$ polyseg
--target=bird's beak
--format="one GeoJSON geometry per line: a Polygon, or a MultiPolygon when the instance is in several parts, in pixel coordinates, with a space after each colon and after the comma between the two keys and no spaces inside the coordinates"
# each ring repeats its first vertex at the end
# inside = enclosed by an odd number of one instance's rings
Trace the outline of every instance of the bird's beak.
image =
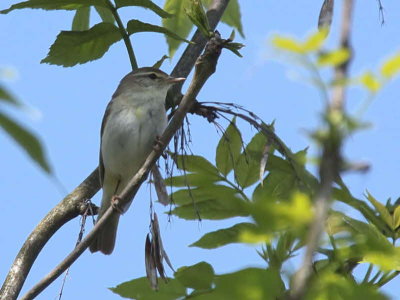
{"type": "Polygon", "coordinates": [[[173,84],[181,82],[187,79],[185,78],[179,77],[181,78],[168,77],[167,80],[167,82],[173,84]]]}

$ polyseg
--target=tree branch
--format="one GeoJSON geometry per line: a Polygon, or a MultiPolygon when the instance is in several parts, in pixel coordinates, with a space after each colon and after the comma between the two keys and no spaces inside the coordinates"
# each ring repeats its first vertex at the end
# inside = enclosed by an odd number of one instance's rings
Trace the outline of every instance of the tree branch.
{"type": "MultiPolygon", "coordinates": [[[[17,298],[24,283],[35,260],[43,247],[57,230],[61,228],[64,224],[77,216],[70,213],[77,207],[81,207],[86,199],[90,199],[97,193],[100,188],[99,174],[97,168],[78,186],[78,187],[49,212],[28,237],[15,259],[6,278],[0,291],[0,299],[8,299],[13,300],[17,298]],[[38,236],[39,232],[43,232],[40,239],[38,236]],[[41,225],[46,223],[48,227],[41,225]]],[[[186,77],[192,69],[197,58],[206,44],[202,41],[195,45],[189,44],[173,71],[172,75],[176,77],[186,77]]],[[[230,0],[214,0],[207,13],[210,25],[214,28],[218,23],[225,9],[230,0]]],[[[202,34],[197,30],[192,39],[193,43],[202,34]]]]}
{"type": "Polygon", "coordinates": [[[130,181],[124,189],[118,196],[117,202],[114,206],[110,206],[101,219],[99,219],[94,227],[74,250],[51,272],[22,297],[21,300],[26,300],[33,299],[69,267],[87,248],[97,233],[104,225],[113,214],[118,214],[119,210],[115,206],[123,208],[127,205],[136,194],[141,185],[146,179],[150,171],[169,143],[177,131],[181,126],[186,115],[192,106],[199,92],[209,77],[215,72],[217,61],[220,55],[225,41],[220,38],[218,33],[208,43],[204,54],[197,59],[194,77],[174,116],[169,123],[160,139],[161,146],[151,152],[143,165],[130,181]]]}
{"type": "MultiPolygon", "coordinates": [[[[296,300],[303,299],[311,276],[313,256],[318,247],[319,241],[321,237],[332,198],[333,184],[340,172],[341,164],[341,152],[342,138],[338,132],[337,124],[329,124],[330,136],[323,142],[321,161],[319,168],[320,186],[315,198],[315,216],[310,228],[307,240],[306,250],[301,267],[294,276],[293,283],[290,295],[290,300],[296,300]]],[[[328,117],[337,114],[342,117],[344,116],[344,106],[346,86],[343,82],[347,77],[349,63],[350,59],[335,68],[335,80],[338,84],[333,89],[330,103],[327,109],[326,116],[328,117]]],[[[354,7],[354,0],[345,0],[343,5],[341,31],[339,44],[340,48],[347,48],[350,52],[350,38],[352,15],[354,7]]]]}

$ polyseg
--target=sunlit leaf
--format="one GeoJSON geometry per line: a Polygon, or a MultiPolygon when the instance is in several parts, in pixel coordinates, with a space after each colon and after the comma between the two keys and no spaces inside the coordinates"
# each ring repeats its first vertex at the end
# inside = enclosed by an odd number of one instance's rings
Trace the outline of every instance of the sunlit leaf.
{"type": "Polygon", "coordinates": [[[332,51],[321,54],[318,58],[318,64],[321,66],[336,66],[345,63],[350,57],[350,53],[348,49],[341,48],[343,49],[341,49],[336,50],[332,51]]]}
{"type": "Polygon", "coordinates": [[[76,10],[83,7],[96,6],[103,7],[107,7],[107,6],[104,0],[50,0],[52,1],[46,0],[30,0],[28,1],[22,2],[12,5],[10,8],[0,11],[0,13],[5,14],[9,13],[11,11],[18,9],[31,8],[35,9],[54,10],[76,10]]]}
{"type": "Polygon", "coordinates": [[[272,40],[273,45],[277,48],[281,50],[283,50],[295,53],[301,54],[303,53],[303,49],[302,44],[296,41],[295,39],[287,37],[280,36],[276,35],[272,40]]]}
{"type": "Polygon", "coordinates": [[[192,173],[188,173],[183,175],[170,177],[165,179],[165,184],[169,186],[180,187],[200,187],[209,186],[221,180],[221,178],[217,176],[210,176],[206,174],[192,173]]]}
{"type": "Polygon", "coordinates": [[[395,229],[393,222],[392,216],[390,214],[388,210],[383,204],[378,201],[367,191],[367,198],[369,201],[375,208],[379,213],[381,217],[389,227],[393,230],[395,229]]]}
{"type": "Polygon", "coordinates": [[[132,34],[140,32],[152,32],[161,33],[169,37],[177,40],[184,41],[190,43],[189,41],[183,38],[171,31],[166,28],[142,22],[138,20],[133,19],[128,22],[127,26],[127,30],[129,34],[132,34]]]}
{"type": "Polygon", "coordinates": [[[131,6],[137,6],[152,10],[152,11],[158,15],[163,18],[167,18],[172,17],[172,15],[168,13],[161,8],[150,0],[115,0],[116,7],[117,9],[122,7],[131,6]]]}
{"type": "Polygon", "coordinates": [[[219,177],[219,173],[217,168],[207,160],[203,157],[194,155],[182,155],[172,154],[172,157],[177,166],[180,170],[184,170],[188,172],[194,172],[202,174],[209,174],[214,176],[219,177]]]}
{"type": "Polygon", "coordinates": [[[172,279],[168,280],[168,283],[161,281],[158,284],[158,290],[153,290],[150,285],[146,277],[142,277],[137,279],[136,279],[120,284],[114,288],[110,288],[111,291],[125,298],[135,299],[142,300],[173,300],[178,299],[186,295],[186,288],[176,279],[172,279]]]}
{"type": "Polygon", "coordinates": [[[87,30],[89,29],[90,11],[90,7],[82,7],[78,9],[77,8],[75,15],[73,19],[72,28],[73,31],[80,31],[87,30]]]}
{"type": "Polygon", "coordinates": [[[184,286],[190,288],[201,290],[210,288],[214,278],[214,271],[211,265],[205,262],[201,262],[194,265],[187,267],[180,267],[174,275],[177,280],[184,286]]]}
{"type": "Polygon", "coordinates": [[[189,246],[193,247],[197,247],[207,249],[212,249],[224,246],[225,245],[233,243],[238,243],[242,242],[241,237],[243,233],[247,231],[247,232],[255,230],[257,228],[255,224],[251,223],[239,223],[229,228],[221,229],[216,231],[210,232],[202,236],[199,240],[189,246]]]}
{"type": "Polygon", "coordinates": [[[45,152],[40,142],[36,136],[31,133],[25,128],[20,125],[0,112],[0,126],[21,148],[25,150],[28,155],[37,163],[38,163],[41,168],[48,173],[52,173],[51,168],[46,158],[45,152]]]}
{"type": "MultiPolygon", "coordinates": [[[[173,17],[167,19],[163,19],[162,22],[163,26],[181,37],[186,38],[189,34],[192,28],[193,28],[193,24],[185,13],[185,9],[188,3],[188,0],[167,0],[164,5],[164,10],[173,15],[173,17]]],[[[166,36],[167,41],[169,48],[169,56],[172,58],[182,41],[166,36]]]]}
{"type": "Polygon", "coordinates": [[[395,209],[393,214],[394,224],[395,229],[397,229],[400,225],[400,205],[398,205],[395,209]]]}
{"type": "Polygon", "coordinates": [[[222,17],[221,21],[226,24],[236,29],[240,34],[244,39],[244,34],[241,19],[241,15],[240,8],[238,0],[230,0],[226,9],[222,17]]]}
{"type": "Polygon", "coordinates": [[[219,170],[223,175],[227,175],[233,168],[240,154],[242,145],[242,140],[240,132],[235,124],[235,118],[227,128],[223,134],[218,144],[216,151],[216,165],[219,170]]]}
{"type": "Polygon", "coordinates": [[[319,50],[323,45],[326,39],[327,35],[327,29],[322,29],[317,31],[308,37],[302,46],[303,52],[307,53],[319,50]]]}
{"type": "Polygon", "coordinates": [[[399,53],[394,56],[390,58],[385,62],[383,64],[381,68],[381,74],[385,77],[390,79],[391,78],[397,75],[400,71],[400,53],[399,53]]]}
{"type": "Polygon", "coordinates": [[[365,72],[360,78],[360,83],[367,88],[370,92],[375,93],[381,89],[382,85],[378,78],[371,72],[365,72]]]}
{"type": "Polygon", "coordinates": [[[41,62],[69,67],[77,64],[81,64],[100,58],[106,53],[110,46],[122,38],[119,29],[114,25],[110,23],[100,23],[85,31],[61,31],[56,40],[50,48],[48,55],[41,62]]]}

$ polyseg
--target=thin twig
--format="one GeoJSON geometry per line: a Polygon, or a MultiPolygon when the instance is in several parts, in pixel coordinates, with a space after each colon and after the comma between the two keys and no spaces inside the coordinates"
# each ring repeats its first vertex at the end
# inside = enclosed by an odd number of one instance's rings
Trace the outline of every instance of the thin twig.
{"type": "Polygon", "coordinates": [[[33,299],[38,295],[59,276],[84,252],[100,229],[104,226],[109,218],[113,215],[119,213],[119,209],[114,208],[117,206],[123,208],[133,199],[142,183],[145,181],[151,169],[163,152],[179,128],[180,128],[187,113],[191,108],[196,97],[207,80],[215,71],[217,62],[222,49],[224,40],[220,39],[217,33],[208,43],[204,54],[196,61],[196,70],[193,79],[174,116],[168,125],[160,139],[161,146],[151,152],[140,169],[129,182],[122,192],[118,196],[118,200],[115,206],[110,206],[103,216],[99,219],[94,227],[76,248],[52,271],[47,275],[26,294],[20,299],[23,300],[33,299]]]}
{"type": "MultiPolygon", "coordinates": [[[[315,199],[315,216],[310,228],[307,239],[306,251],[300,268],[295,275],[290,294],[290,300],[296,300],[303,299],[306,292],[312,271],[312,263],[314,254],[317,249],[323,230],[328,211],[332,200],[333,184],[340,172],[341,160],[341,137],[333,137],[323,143],[321,162],[319,168],[320,186],[315,199]]],[[[333,88],[331,100],[326,113],[328,115],[336,113],[342,116],[344,112],[344,106],[346,86],[343,83],[347,77],[349,60],[335,68],[335,82],[338,84],[333,88]]],[[[352,16],[355,0],[345,0],[343,6],[341,31],[339,44],[341,48],[350,50],[350,36],[352,16]]],[[[337,130],[334,125],[329,125],[331,132],[335,133],[337,130]]]]}

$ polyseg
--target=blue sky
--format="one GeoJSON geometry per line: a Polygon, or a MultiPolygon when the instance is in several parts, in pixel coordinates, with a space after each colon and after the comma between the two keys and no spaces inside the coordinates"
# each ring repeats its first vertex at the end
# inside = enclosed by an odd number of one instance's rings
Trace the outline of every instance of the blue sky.
{"type": "MultiPolygon", "coordinates": [[[[17,97],[31,108],[26,113],[3,107],[6,111],[38,134],[46,146],[51,163],[57,176],[68,191],[72,191],[98,164],[99,132],[100,124],[106,106],[119,81],[130,69],[127,53],[122,42],[112,46],[107,54],[100,60],[70,68],[40,64],[59,31],[70,29],[73,13],[60,11],[21,10],[0,16],[0,32],[1,48],[0,67],[15,70],[16,76],[5,83],[17,97]]],[[[208,82],[198,98],[204,101],[236,102],[255,112],[267,122],[275,120],[277,134],[295,151],[314,146],[307,136],[307,131],[318,127],[322,102],[316,89],[298,79],[293,81],[293,68],[275,61],[268,42],[273,33],[282,33],[303,37],[315,29],[321,1],[281,1],[241,0],[242,19],[246,40],[237,39],[246,45],[241,59],[226,50],[220,58],[217,72],[208,82]]],[[[1,220],[0,242],[2,246],[0,265],[0,282],[6,275],[9,267],[22,244],[30,232],[52,207],[62,199],[64,192],[35,165],[27,157],[4,133],[0,132],[2,155],[0,161],[3,172],[0,183],[3,198],[0,202],[1,220]]],[[[366,175],[354,174],[344,176],[355,196],[362,198],[366,189],[383,203],[390,197],[397,199],[398,195],[400,111],[399,96],[399,80],[390,83],[377,96],[363,117],[373,125],[370,129],[350,137],[345,147],[346,159],[371,162],[372,168],[366,175]]],[[[127,214],[121,218],[116,248],[111,256],[86,253],[72,266],[64,292],[64,299],[119,299],[105,288],[144,275],[144,244],[149,222],[149,188],[145,183],[127,214]]],[[[157,206],[165,247],[175,268],[203,261],[211,262],[217,272],[231,272],[250,265],[264,265],[252,247],[233,245],[210,251],[186,247],[207,232],[232,225],[232,221],[214,222],[185,222],[173,217],[169,223],[162,206],[157,206]]],[[[356,75],[368,69],[375,70],[385,58],[399,51],[400,3],[393,1],[384,1],[386,25],[381,26],[376,0],[357,1],[354,23],[353,40],[355,55],[350,74],[356,75]]],[[[79,230],[79,220],[75,219],[64,226],[45,247],[32,269],[23,289],[22,294],[47,273],[73,249],[79,230]]],[[[168,51],[162,34],[134,34],[132,41],[140,67],[151,65],[168,51]]],[[[193,140],[192,151],[214,161],[214,148],[220,136],[205,120],[191,116],[193,140]]],[[[156,24],[160,21],[149,12],[139,9],[124,9],[122,14],[123,20],[138,18],[156,24]]],[[[349,92],[348,108],[353,111],[366,96],[363,90],[355,88],[349,92]]],[[[333,29],[327,45],[333,47],[337,43],[340,7],[336,7],[333,29]]],[[[36,299],[54,299],[61,285],[59,280],[36,299]]],[[[164,63],[163,70],[169,72],[182,52],[182,46],[172,61],[164,63]]],[[[394,297],[400,279],[396,279],[384,289],[394,297]]],[[[241,127],[244,137],[250,138],[254,133],[246,124],[241,127]]],[[[218,28],[225,38],[231,33],[228,27],[221,24],[218,28]]],[[[0,9],[6,8],[17,1],[3,0],[0,9]]],[[[92,201],[98,201],[99,194],[92,201]]],[[[294,265],[287,268],[293,271],[294,265]]]]}

